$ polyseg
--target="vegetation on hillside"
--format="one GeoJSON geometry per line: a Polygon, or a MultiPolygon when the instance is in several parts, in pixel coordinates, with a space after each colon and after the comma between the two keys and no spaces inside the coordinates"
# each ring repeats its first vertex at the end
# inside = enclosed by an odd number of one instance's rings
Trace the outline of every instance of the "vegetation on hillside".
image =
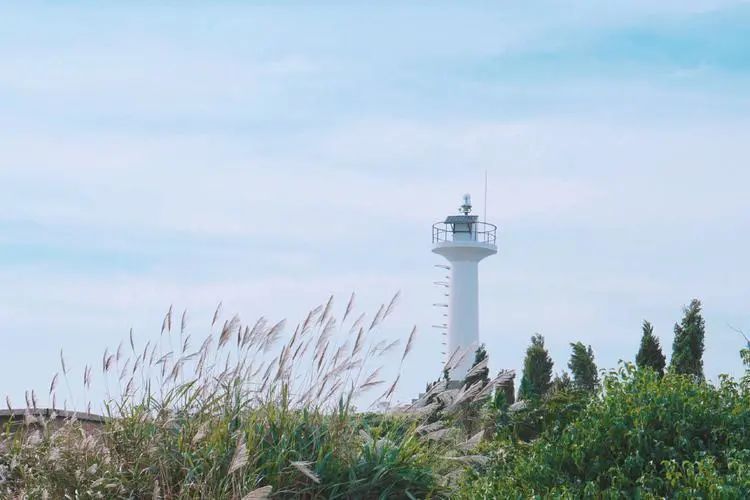
{"type": "MultiPolygon", "coordinates": [[[[474,365],[462,386],[440,378],[412,403],[378,408],[393,397],[399,375],[386,382],[377,361],[390,351],[403,363],[413,347],[416,330],[412,331],[403,347],[382,337],[379,326],[393,311],[397,296],[370,319],[353,317],[353,296],[340,323],[332,318],[333,300],[315,309],[282,344],[283,321],[271,325],[262,318],[253,326],[243,326],[237,316],[222,323],[220,310],[213,316],[212,331],[194,351],[183,319],[174,327],[172,310],[166,315],[160,340],[138,347],[131,334],[129,345],[103,355],[100,379],[118,392],[107,403],[108,422],[99,432],[87,432],[75,418],[60,426],[35,416],[36,394],[30,394],[26,421],[17,428],[6,424],[0,445],[0,496],[11,498],[221,498],[231,499],[294,498],[748,498],[750,486],[750,350],[741,351],[747,374],[739,381],[723,376],[717,386],[702,377],[702,357],[705,328],[698,301],[693,301],[675,330],[675,348],[669,370],[650,323],[645,322],[636,364],[626,363],[599,376],[591,346],[571,342],[570,371],[552,375],[554,366],[540,334],[532,337],[525,361],[518,402],[514,401],[513,372],[504,370],[491,377],[483,345],[474,354],[474,365]],[[368,393],[372,406],[358,408],[368,393]]],[[[54,396],[59,380],[67,383],[71,369],[63,362],[48,391],[54,396]]],[[[466,354],[453,353],[445,368],[457,365],[466,354]]],[[[92,367],[83,369],[84,387],[92,384],[92,367]]]]}

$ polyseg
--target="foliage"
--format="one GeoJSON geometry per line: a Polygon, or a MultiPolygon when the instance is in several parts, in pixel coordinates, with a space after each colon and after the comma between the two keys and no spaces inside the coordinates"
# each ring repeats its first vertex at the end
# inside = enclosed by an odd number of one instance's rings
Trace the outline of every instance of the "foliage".
{"type": "Polygon", "coordinates": [[[597,386],[599,382],[596,365],[594,361],[594,355],[591,346],[586,347],[580,342],[570,344],[572,348],[572,353],[568,366],[573,376],[573,384],[578,389],[586,391],[593,391],[597,386]]]}
{"type": "Polygon", "coordinates": [[[636,357],[636,365],[640,368],[648,367],[655,371],[660,375],[663,375],[666,362],[666,358],[662,352],[659,340],[653,333],[653,327],[650,322],[644,320],[642,327],[643,334],[641,340],[640,347],[636,357]]]}
{"type": "Polygon", "coordinates": [[[747,498],[750,493],[750,389],[746,381],[738,383],[725,376],[717,387],[689,376],[671,373],[661,377],[651,369],[637,370],[630,364],[605,377],[601,394],[583,407],[570,422],[561,426],[548,426],[536,441],[525,443],[502,437],[494,443],[490,470],[485,474],[469,474],[459,494],[460,498],[664,498],[747,498]]]}
{"type": "MultiPolygon", "coordinates": [[[[178,355],[170,348],[173,340],[171,308],[165,319],[160,344],[169,346],[164,354],[155,343],[140,350],[131,337],[132,366],[120,347],[115,353],[104,352],[101,377],[119,374],[123,392],[107,404],[107,421],[102,430],[92,431],[73,419],[59,427],[56,420],[36,419],[30,406],[25,426],[6,428],[0,448],[0,496],[14,498],[242,498],[253,493],[255,498],[427,498],[443,495],[447,466],[443,443],[425,438],[417,429],[424,422],[420,416],[357,412],[353,402],[369,389],[382,385],[378,368],[368,369],[366,365],[395,344],[377,338],[373,331],[392,309],[384,306],[366,326],[361,317],[353,322],[349,335],[337,335],[330,302],[312,311],[280,349],[274,345],[281,335],[281,322],[267,327],[263,318],[253,327],[243,327],[235,316],[213,332],[196,352],[192,353],[180,327],[178,355]]],[[[396,386],[394,381],[376,401],[387,401],[396,386]]],[[[400,358],[406,358],[414,338],[414,330],[400,358]]],[[[84,369],[84,385],[91,378],[90,368],[84,369]]],[[[213,323],[220,326],[218,308],[213,323]]],[[[64,376],[69,370],[62,359],[64,376]]],[[[351,313],[351,300],[344,317],[351,313]]],[[[49,392],[54,392],[56,376],[49,392]]]]}
{"type": "Polygon", "coordinates": [[[671,369],[680,374],[692,375],[701,378],[703,377],[703,363],[702,358],[704,350],[705,323],[701,313],[701,304],[699,300],[693,299],[688,307],[683,309],[684,316],[680,323],[675,324],[674,331],[675,335],[671,363],[671,369]]]}
{"type": "Polygon", "coordinates": [[[539,398],[547,392],[551,384],[551,378],[553,363],[544,345],[544,337],[538,334],[531,337],[531,344],[527,349],[523,367],[523,373],[519,389],[518,399],[530,399],[539,398]]]}

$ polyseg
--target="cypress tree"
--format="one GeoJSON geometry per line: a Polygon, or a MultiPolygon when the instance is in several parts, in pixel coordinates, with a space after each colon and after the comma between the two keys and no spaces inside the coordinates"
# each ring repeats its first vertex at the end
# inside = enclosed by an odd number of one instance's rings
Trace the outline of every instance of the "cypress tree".
{"type": "Polygon", "coordinates": [[[676,323],[674,329],[675,336],[673,344],[673,349],[670,368],[677,373],[692,375],[703,379],[703,364],[702,357],[704,350],[705,323],[701,313],[701,304],[699,300],[693,299],[688,307],[683,308],[684,316],[680,323],[676,323]]]}
{"type": "Polygon", "coordinates": [[[570,390],[573,386],[573,382],[570,376],[567,372],[564,372],[555,376],[551,384],[550,391],[554,393],[557,392],[562,392],[570,390]]]}
{"type": "Polygon", "coordinates": [[[518,400],[529,399],[539,398],[547,392],[551,384],[552,371],[553,363],[544,345],[544,339],[542,335],[537,334],[531,337],[531,345],[527,348],[525,360],[524,361],[523,374],[519,389],[518,400]]]}
{"type": "Polygon", "coordinates": [[[599,380],[596,365],[594,361],[594,354],[591,346],[586,347],[582,342],[570,343],[572,349],[572,353],[568,366],[573,376],[573,383],[576,388],[588,391],[593,391],[598,384],[599,380]]]}
{"type": "Polygon", "coordinates": [[[659,340],[653,333],[653,327],[650,322],[644,320],[642,327],[643,332],[639,350],[636,357],[636,365],[640,368],[649,367],[661,375],[663,375],[666,360],[665,356],[662,352],[659,340]]]}

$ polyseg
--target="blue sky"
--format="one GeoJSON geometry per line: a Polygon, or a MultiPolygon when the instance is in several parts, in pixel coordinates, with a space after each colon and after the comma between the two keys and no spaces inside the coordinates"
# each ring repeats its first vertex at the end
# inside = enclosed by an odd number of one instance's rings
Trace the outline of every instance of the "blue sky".
{"type": "Polygon", "coordinates": [[[481,200],[485,168],[489,175],[488,219],[500,225],[500,254],[481,264],[481,328],[494,368],[520,368],[530,335],[545,334],[558,371],[566,366],[571,340],[593,345],[600,367],[612,367],[636,353],[643,318],[650,319],[668,352],[681,307],[695,297],[703,299],[708,329],[705,363],[708,376],[740,372],[740,338],[728,325],[750,330],[748,244],[750,121],[750,3],[717,1],[460,3],[265,3],[219,2],[6,3],[0,9],[0,314],[2,390],[20,402],[27,387],[43,391],[58,366],[58,349],[64,346],[69,364],[79,371],[125,337],[131,325],[140,339],[156,337],[167,307],[188,308],[196,330],[206,327],[217,301],[249,321],[262,315],[294,321],[333,292],[342,308],[350,291],[356,291],[361,309],[372,313],[398,289],[404,297],[385,334],[405,337],[414,323],[421,333],[402,379],[399,398],[409,398],[440,370],[441,359],[434,329],[438,257],[430,254],[430,224],[454,212],[464,191],[481,200]]]}

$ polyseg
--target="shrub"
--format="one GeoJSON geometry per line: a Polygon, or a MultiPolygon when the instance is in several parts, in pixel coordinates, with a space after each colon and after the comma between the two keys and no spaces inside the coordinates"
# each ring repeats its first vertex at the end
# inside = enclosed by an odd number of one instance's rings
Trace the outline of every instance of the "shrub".
{"type": "Polygon", "coordinates": [[[569,424],[543,432],[537,440],[529,444],[505,438],[494,443],[492,469],[485,476],[469,475],[459,496],[463,498],[599,497],[610,498],[657,498],[668,497],[691,498],[702,496],[729,498],[746,498],[750,493],[750,476],[747,464],[750,453],[750,401],[746,382],[738,383],[725,377],[717,387],[689,376],[671,373],[661,378],[651,369],[636,370],[631,364],[606,377],[601,395],[585,406],[569,424]]]}

